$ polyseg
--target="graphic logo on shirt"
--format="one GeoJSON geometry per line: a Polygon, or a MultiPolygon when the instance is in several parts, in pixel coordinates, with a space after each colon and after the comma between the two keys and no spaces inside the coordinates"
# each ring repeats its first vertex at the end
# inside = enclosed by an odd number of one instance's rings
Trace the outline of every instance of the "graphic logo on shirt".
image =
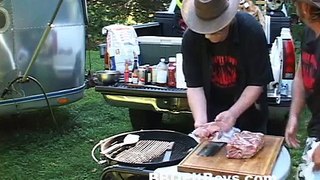
{"type": "Polygon", "coordinates": [[[238,63],[237,59],[234,58],[229,56],[213,56],[212,59],[212,66],[213,71],[211,79],[212,83],[213,83],[222,88],[231,87],[235,86],[237,79],[237,67],[238,63]]]}
{"type": "Polygon", "coordinates": [[[301,64],[303,81],[305,89],[308,91],[313,91],[315,82],[315,79],[316,73],[319,68],[315,55],[306,52],[302,52],[302,59],[301,64]]]}

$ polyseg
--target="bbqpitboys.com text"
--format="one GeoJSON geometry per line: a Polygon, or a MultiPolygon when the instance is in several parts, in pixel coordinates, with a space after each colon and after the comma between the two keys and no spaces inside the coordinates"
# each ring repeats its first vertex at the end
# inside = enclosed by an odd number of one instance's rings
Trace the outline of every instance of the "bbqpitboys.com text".
{"type": "Polygon", "coordinates": [[[214,175],[210,173],[159,173],[155,172],[149,174],[149,180],[241,180],[239,179],[248,180],[276,180],[278,179],[274,176],[261,176],[249,175],[241,177],[238,175],[214,175]]]}

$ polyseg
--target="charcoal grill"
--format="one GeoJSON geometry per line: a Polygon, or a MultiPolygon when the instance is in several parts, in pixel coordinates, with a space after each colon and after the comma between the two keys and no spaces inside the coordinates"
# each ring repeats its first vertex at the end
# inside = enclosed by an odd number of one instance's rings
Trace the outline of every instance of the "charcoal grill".
{"type": "MultiPolygon", "coordinates": [[[[156,169],[162,167],[176,165],[198,144],[193,138],[179,132],[167,130],[143,130],[137,131],[128,132],[113,136],[109,138],[105,139],[101,141],[94,147],[92,151],[92,155],[93,159],[104,167],[101,179],[117,179],[116,176],[120,176],[120,179],[131,179],[129,178],[125,178],[122,176],[139,177],[136,179],[143,179],[142,177],[147,179],[148,175],[156,169]],[[169,143],[174,142],[172,153],[169,160],[163,160],[165,154],[165,150],[164,152],[158,156],[153,158],[146,162],[127,162],[125,159],[119,160],[117,158],[110,155],[101,154],[102,151],[111,146],[115,144],[123,142],[123,140],[128,134],[132,134],[139,135],[140,137],[139,141],[144,141],[167,142],[169,143]],[[100,147],[100,156],[98,159],[96,156],[97,152],[100,147]]],[[[122,154],[127,150],[130,150],[130,148],[134,148],[135,144],[134,146],[125,148],[122,154]]],[[[142,155],[148,149],[146,149],[141,150],[142,155]]]]}

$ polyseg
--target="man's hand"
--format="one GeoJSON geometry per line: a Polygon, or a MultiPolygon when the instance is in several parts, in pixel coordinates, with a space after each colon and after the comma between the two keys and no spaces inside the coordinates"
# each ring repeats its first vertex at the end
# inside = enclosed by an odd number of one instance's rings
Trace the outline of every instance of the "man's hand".
{"type": "Polygon", "coordinates": [[[314,163],[314,165],[313,170],[315,171],[319,171],[320,169],[320,145],[318,145],[314,151],[312,155],[312,160],[314,163]]]}
{"type": "Polygon", "coordinates": [[[196,120],[194,124],[195,129],[204,125],[207,123],[207,120],[196,120]]]}
{"type": "Polygon", "coordinates": [[[298,119],[295,117],[290,117],[287,124],[285,134],[285,140],[289,147],[293,147],[296,148],[300,147],[300,142],[297,137],[298,125],[298,119]]]}
{"type": "Polygon", "coordinates": [[[227,110],[222,112],[216,116],[215,121],[217,124],[222,130],[222,131],[226,132],[232,129],[232,127],[235,125],[236,121],[236,117],[231,113],[232,112],[227,110]]]}
{"type": "Polygon", "coordinates": [[[214,137],[219,135],[221,131],[221,129],[216,122],[211,122],[209,123],[203,124],[203,125],[195,129],[193,132],[194,135],[200,138],[200,142],[201,141],[214,138],[214,137]]]}

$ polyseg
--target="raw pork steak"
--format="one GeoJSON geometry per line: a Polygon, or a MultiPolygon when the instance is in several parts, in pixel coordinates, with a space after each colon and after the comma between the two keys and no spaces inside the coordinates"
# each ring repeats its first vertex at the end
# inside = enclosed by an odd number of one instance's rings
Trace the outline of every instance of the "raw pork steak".
{"type": "Polygon", "coordinates": [[[263,146],[264,144],[264,134],[260,133],[255,133],[247,131],[242,131],[242,132],[235,134],[231,141],[226,145],[227,155],[225,155],[229,158],[234,158],[238,159],[245,158],[250,158],[256,154],[263,146]]]}

